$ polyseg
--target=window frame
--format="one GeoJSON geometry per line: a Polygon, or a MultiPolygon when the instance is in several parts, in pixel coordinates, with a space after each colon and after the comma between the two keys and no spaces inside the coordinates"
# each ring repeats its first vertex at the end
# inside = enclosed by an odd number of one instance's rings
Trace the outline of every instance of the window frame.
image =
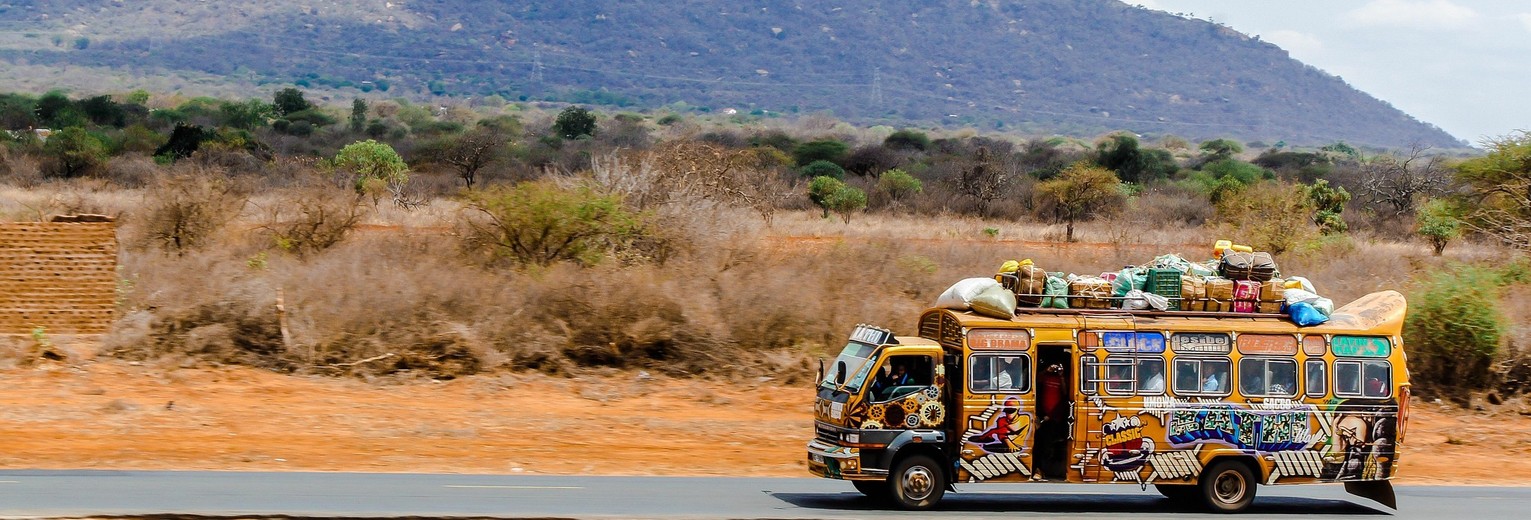
{"type": "Polygon", "coordinates": [[[898,358],[907,358],[924,359],[929,366],[929,382],[923,385],[898,385],[902,386],[918,386],[929,387],[935,385],[935,367],[939,360],[930,356],[921,354],[897,354],[884,357],[878,363],[869,376],[872,381],[865,384],[866,397],[870,403],[886,403],[896,401],[912,395],[916,392],[890,396],[886,398],[880,398],[875,395],[875,378],[879,377],[884,367],[889,367],[898,358]]]}
{"type": "Polygon", "coordinates": [[[1347,358],[1335,360],[1333,364],[1337,366],[1334,372],[1338,372],[1337,365],[1346,364],[1357,365],[1359,381],[1358,380],[1359,392],[1353,393],[1340,393],[1337,380],[1334,385],[1335,389],[1334,394],[1336,398],[1377,399],[1385,399],[1393,397],[1393,382],[1394,372],[1390,361],[1386,359],[1370,358],[1347,358]],[[1366,364],[1376,364],[1381,365],[1387,370],[1388,378],[1384,382],[1385,395],[1379,396],[1367,396],[1365,384],[1366,364]]]}
{"type": "MultiPolygon", "coordinates": [[[[1234,364],[1229,356],[1201,356],[1181,355],[1173,358],[1174,363],[1172,376],[1172,380],[1179,381],[1179,362],[1193,362],[1197,364],[1196,389],[1191,392],[1184,392],[1177,390],[1172,390],[1175,396],[1199,397],[1215,397],[1222,398],[1232,395],[1234,386],[1232,379],[1234,364]],[[1204,372],[1201,367],[1208,362],[1224,362],[1228,367],[1228,373],[1227,390],[1220,392],[1207,392],[1200,389],[1202,384],[1204,372]]],[[[1173,384],[1166,387],[1173,389],[1173,384]]]]}
{"type": "Polygon", "coordinates": [[[1098,357],[1094,354],[1083,354],[1080,358],[1080,370],[1078,371],[1079,385],[1079,390],[1082,395],[1092,396],[1099,395],[1100,387],[1099,379],[1100,361],[1098,357]]]}
{"type": "Polygon", "coordinates": [[[1310,398],[1322,398],[1328,395],[1329,391],[1330,381],[1328,365],[1323,359],[1317,358],[1306,360],[1303,365],[1303,396],[1310,398]],[[1316,394],[1309,384],[1311,380],[1310,376],[1315,365],[1320,368],[1321,372],[1320,382],[1321,386],[1316,394]]]}
{"type": "Polygon", "coordinates": [[[1301,381],[1297,379],[1298,368],[1296,360],[1288,357],[1268,356],[1246,356],[1239,359],[1238,376],[1238,392],[1241,397],[1248,398],[1294,398],[1301,394],[1297,386],[1301,381]],[[1276,362],[1292,364],[1293,383],[1288,394],[1274,394],[1268,393],[1271,383],[1270,379],[1271,373],[1270,364],[1276,362]],[[1267,392],[1258,394],[1246,393],[1243,387],[1244,381],[1244,366],[1245,362],[1262,362],[1262,379],[1267,392]]]}
{"type": "Polygon", "coordinates": [[[1131,387],[1125,391],[1112,389],[1112,384],[1121,384],[1125,381],[1113,380],[1109,377],[1099,380],[1106,395],[1113,396],[1133,396],[1137,395],[1154,396],[1166,394],[1166,389],[1162,388],[1156,392],[1145,392],[1141,387],[1142,380],[1139,376],[1139,369],[1143,361],[1156,361],[1160,364],[1161,372],[1161,378],[1165,373],[1165,366],[1168,360],[1161,354],[1142,354],[1122,353],[1122,354],[1108,354],[1104,363],[1098,365],[1105,368],[1108,377],[1111,366],[1127,366],[1130,370],[1130,378],[1125,382],[1130,383],[1131,387]],[[1113,360],[1120,364],[1113,365],[1113,360]],[[1119,363],[1126,360],[1125,364],[1119,363]]]}
{"type": "Polygon", "coordinates": [[[982,350],[969,354],[968,359],[967,389],[970,394],[1021,394],[1033,391],[1032,362],[1030,355],[1023,351],[982,350]],[[974,360],[980,358],[1000,358],[1002,357],[1019,358],[1023,363],[1021,370],[1021,376],[1026,380],[1023,388],[1012,390],[1002,390],[992,389],[980,390],[973,387],[977,380],[973,378],[974,360]]]}

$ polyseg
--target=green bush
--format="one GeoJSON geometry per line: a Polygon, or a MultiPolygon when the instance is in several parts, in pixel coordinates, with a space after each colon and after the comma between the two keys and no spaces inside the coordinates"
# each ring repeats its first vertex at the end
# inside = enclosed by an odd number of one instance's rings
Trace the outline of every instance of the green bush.
{"type": "Polygon", "coordinates": [[[845,170],[835,163],[823,160],[819,160],[808,164],[801,169],[802,176],[810,178],[825,176],[834,178],[838,180],[845,178],[845,170]]]}
{"type": "Polygon", "coordinates": [[[1416,293],[1412,295],[1404,329],[1404,343],[1410,348],[1409,369],[1413,383],[1429,386],[1448,393],[1458,393],[1482,388],[1490,382],[1490,369],[1506,327],[1498,309],[1502,275],[1489,269],[1463,267],[1437,271],[1417,283],[1416,293]]]}
{"type": "Polygon", "coordinates": [[[879,177],[877,188],[895,202],[904,200],[923,191],[923,185],[918,179],[900,169],[894,169],[883,172],[879,177]]]}
{"type": "Polygon", "coordinates": [[[587,187],[563,188],[549,181],[535,181],[510,186],[498,185],[482,190],[470,190],[466,196],[467,218],[463,219],[465,245],[470,250],[486,255],[491,263],[502,260],[524,266],[546,266],[563,260],[588,266],[596,264],[610,254],[626,248],[646,230],[644,216],[627,210],[617,196],[598,194],[587,187]]]}
{"type": "Polygon", "coordinates": [[[1440,256],[1450,241],[1460,236],[1462,224],[1457,212],[1448,201],[1441,199],[1432,199],[1423,204],[1416,216],[1417,232],[1431,243],[1433,254],[1440,256]]]}
{"type": "Polygon", "coordinates": [[[931,143],[929,138],[925,133],[915,130],[906,129],[894,132],[884,139],[884,146],[891,149],[925,151],[930,147],[931,143]]]}
{"type": "Polygon", "coordinates": [[[822,139],[799,144],[794,148],[792,153],[797,164],[801,166],[805,166],[817,161],[839,162],[848,152],[850,148],[845,143],[831,139],[822,139]]]}

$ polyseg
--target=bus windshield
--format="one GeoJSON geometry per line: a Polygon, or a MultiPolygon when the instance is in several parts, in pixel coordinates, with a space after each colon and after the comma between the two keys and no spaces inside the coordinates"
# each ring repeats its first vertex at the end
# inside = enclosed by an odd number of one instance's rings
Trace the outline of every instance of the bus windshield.
{"type": "Polygon", "coordinates": [[[844,389],[849,392],[854,393],[859,391],[866,379],[871,367],[870,360],[877,347],[853,341],[847,344],[835,360],[825,371],[824,379],[821,383],[821,388],[835,389],[840,386],[836,384],[837,374],[843,365],[845,374],[844,389]]]}

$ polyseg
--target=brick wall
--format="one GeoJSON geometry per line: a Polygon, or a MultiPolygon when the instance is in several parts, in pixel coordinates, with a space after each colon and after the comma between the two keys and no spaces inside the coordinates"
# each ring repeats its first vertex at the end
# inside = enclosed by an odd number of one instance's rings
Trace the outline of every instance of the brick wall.
{"type": "Polygon", "coordinates": [[[55,223],[0,223],[0,334],[26,334],[41,326],[50,334],[92,334],[106,332],[114,317],[117,276],[116,270],[117,254],[116,226],[110,222],[55,223]]]}

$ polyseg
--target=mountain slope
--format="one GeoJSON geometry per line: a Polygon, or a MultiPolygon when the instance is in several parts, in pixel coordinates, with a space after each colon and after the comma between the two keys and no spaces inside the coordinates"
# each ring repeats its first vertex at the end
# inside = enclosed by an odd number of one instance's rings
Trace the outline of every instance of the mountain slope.
{"type": "Polygon", "coordinates": [[[783,112],[828,110],[843,118],[866,122],[946,122],[1082,135],[1117,129],[1198,139],[1221,136],[1309,145],[1344,140],[1355,144],[1461,146],[1461,141],[1288,56],[1285,51],[1222,26],[1133,7],[1113,0],[935,0],[924,2],[825,0],[638,0],[606,2],[592,0],[475,2],[466,0],[326,1],[274,0],[243,8],[192,0],[92,1],[13,2],[0,15],[12,34],[0,39],[0,59],[20,63],[200,72],[264,81],[367,88],[390,87],[390,95],[409,92],[651,106],[683,102],[690,106],[783,112]]]}

